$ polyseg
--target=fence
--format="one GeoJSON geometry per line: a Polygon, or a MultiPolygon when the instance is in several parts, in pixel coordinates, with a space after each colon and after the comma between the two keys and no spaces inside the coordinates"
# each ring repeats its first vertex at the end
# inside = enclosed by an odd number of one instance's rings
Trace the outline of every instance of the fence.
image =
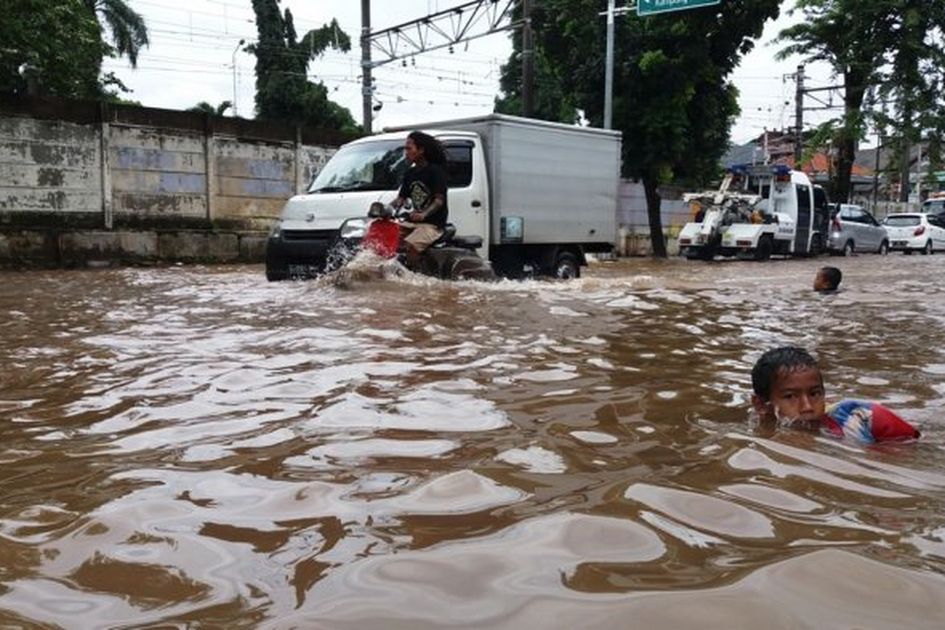
{"type": "Polygon", "coordinates": [[[110,229],[129,228],[200,228],[262,230],[269,226],[287,197],[302,191],[340,144],[352,138],[339,133],[194,113],[119,105],[46,99],[0,100],[0,221],[4,226],[110,229]]]}

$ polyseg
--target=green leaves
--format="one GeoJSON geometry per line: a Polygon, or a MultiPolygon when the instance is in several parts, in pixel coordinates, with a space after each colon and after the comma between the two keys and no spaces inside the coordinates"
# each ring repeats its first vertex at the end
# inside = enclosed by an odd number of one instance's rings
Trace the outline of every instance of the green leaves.
{"type": "Polygon", "coordinates": [[[10,11],[5,12],[0,23],[0,93],[10,95],[41,94],[75,98],[98,99],[115,97],[111,88],[126,89],[113,75],[99,76],[103,58],[107,56],[126,55],[134,66],[141,47],[148,44],[147,30],[142,18],[121,0],[14,0],[10,11]],[[102,28],[97,21],[101,16],[107,30],[113,35],[114,46],[105,41],[102,28]]]}
{"type": "Polygon", "coordinates": [[[319,57],[329,48],[345,51],[350,50],[350,38],[339,26],[336,20],[318,29],[310,30],[298,41],[291,10],[287,9],[280,15],[278,0],[253,0],[258,36],[258,42],[246,48],[256,56],[256,105],[258,118],[293,124],[337,129],[348,132],[357,132],[358,126],[348,110],[329,100],[327,88],[320,82],[308,80],[308,69],[310,61],[319,57]]]}

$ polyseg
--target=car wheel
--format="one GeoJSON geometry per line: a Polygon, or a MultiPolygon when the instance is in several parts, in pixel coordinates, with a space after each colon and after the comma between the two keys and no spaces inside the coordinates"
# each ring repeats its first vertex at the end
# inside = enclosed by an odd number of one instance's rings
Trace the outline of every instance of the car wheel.
{"type": "Polygon", "coordinates": [[[560,279],[572,279],[580,277],[580,267],[577,258],[571,252],[560,252],[557,257],[554,268],[554,277],[560,279]]]}
{"type": "Polygon", "coordinates": [[[842,252],[842,256],[851,256],[854,252],[854,244],[852,240],[848,240],[844,245],[842,252]]]}
{"type": "Polygon", "coordinates": [[[889,250],[888,243],[889,242],[884,240],[880,245],[878,252],[881,255],[887,255],[889,250]]]}
{"type": "Polygon", "coordinates": [[[924,255],[928,255],[933,254],[933,245],[931,239],[927,241],[927,242],[922,250],[922,254],[924,255]]]}
{"type": "Polygon", "coordinates": [[[769,234],[761,237],[755,250],[754,255],[755,260],[760,261],[765,261],[769,260],[773,252],[774,246],[772,237],[769,234]]]}

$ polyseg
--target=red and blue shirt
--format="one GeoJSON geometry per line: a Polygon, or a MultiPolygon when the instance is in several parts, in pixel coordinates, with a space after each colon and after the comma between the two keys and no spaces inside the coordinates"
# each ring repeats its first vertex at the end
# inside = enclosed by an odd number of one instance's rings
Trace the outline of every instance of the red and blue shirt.
{"type": "Polygon", "coordinates": [[[856,400],[844,400],[829,406],[821,424],[825,431],[837,437],[850,436],[867,443],[901,440],[916,439],[921,435],[918,430],[889,409],[876,403],[856,400]]]}

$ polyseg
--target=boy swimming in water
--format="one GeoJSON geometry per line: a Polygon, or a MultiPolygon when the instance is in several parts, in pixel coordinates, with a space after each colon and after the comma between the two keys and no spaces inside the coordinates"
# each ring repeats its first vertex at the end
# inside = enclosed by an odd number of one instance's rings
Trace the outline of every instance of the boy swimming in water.
{"type": "Polygon", "coordinates": [[[838,268],[830,266],[826,266],[818,270],[814,280],[813,287],[815,291],[822,292],[828,292],[837,290],[842,279],[842,272],[838,268]]]}
{"type": "Polygon", "coordinates": [[[845,400],[828,407],[825,401],[825,392],[822,374],[816,360],[803,348],[786,346],[766,351],[752,368],[753,406],[762,423],[787,423],[793,427],[823,431],[838,437],[851,436],[866,442],[919,438],[920,432],[888,409],[875,403],[852,400],[845,400]]]}

